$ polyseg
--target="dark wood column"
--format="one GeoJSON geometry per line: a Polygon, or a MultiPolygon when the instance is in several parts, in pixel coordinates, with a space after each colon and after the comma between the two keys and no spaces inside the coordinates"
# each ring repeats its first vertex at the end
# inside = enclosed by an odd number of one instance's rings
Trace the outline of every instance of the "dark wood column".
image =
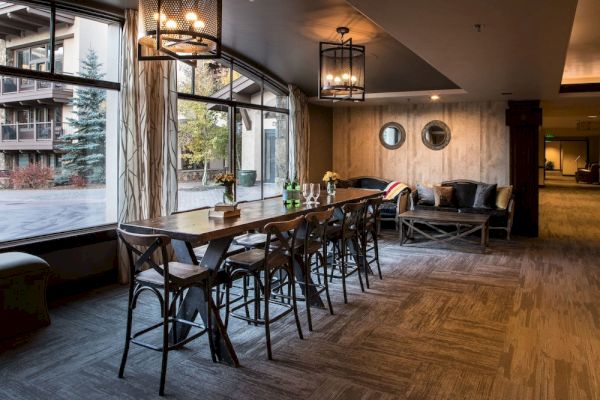
{"type": "Polygon", "coordinates": [[[515,210],[513,232],[518,235],[534,237],[538,236],[539,224],[538,160],[539,130],[542,123],[542,110],[539,106],[539,101],[509,101],[509,107],[506,113],[506,122],[510,132],[510,178],[515,197],[515,210]]]}

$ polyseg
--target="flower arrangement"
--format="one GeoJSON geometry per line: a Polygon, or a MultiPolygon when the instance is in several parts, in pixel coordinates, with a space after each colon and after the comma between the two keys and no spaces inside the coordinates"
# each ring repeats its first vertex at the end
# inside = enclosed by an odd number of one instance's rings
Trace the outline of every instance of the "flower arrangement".
{"type": "Polygon", "coordinates": [[[325,175],[323,177],[323,181],[326,182],[336,182],[338,179],[339,181],[339,175],[335,172],[330,171],[326,171],[325,175]]]}
{"type": "Polygon", "coordinates": [[[214,179],[216,183],[227,186],[227,185],[231,185],[235,183],[235,177],[233,173],[228,173],[224,172],[216,175],[214,179]]]}

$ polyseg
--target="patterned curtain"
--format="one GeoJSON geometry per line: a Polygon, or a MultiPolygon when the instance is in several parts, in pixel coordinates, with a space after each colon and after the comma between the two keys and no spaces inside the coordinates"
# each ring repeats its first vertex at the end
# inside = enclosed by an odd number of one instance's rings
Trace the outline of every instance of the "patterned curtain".
{"type": "Polygon", "coordinates": [[[289,85],[290,123],[290,141],[290,160],[289,169],[291,178],[297,176],[299,182],[308,182],[309,150],[310,133],[308,105],[308,98],[299,88],[294,85],[289,85]]]}
{"type": "MultiPolygon", "coordinates": [[[[137,43],[138,22],[136,10],[126,10],[126,19],[123,31],[122,63],[123,67],[121,94],[121,123],[119,154],[119,168],[118,219],[119,223],[167,215],[177,209],[177,106],[176,83],[176,61],[148,61],[138,62],[137,57],[138,50],[137,43]]],[[[122,283],[127,281],[128,261],[123,248],[120,248],[119,278],[122,283]]]]}

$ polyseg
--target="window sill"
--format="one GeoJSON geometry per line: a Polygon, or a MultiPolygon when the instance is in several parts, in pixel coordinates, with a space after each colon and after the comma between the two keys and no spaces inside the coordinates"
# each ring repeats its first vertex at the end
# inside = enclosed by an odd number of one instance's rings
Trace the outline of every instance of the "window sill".
{"type": "Polygon", "coordinates": [[[15,251],[20,251],[35,254],[40,254],[98,243],[117,239],[116,231],[117,223],[83,229],[22,239],[5,242],[0,243],[0,252],[15,251]]]}

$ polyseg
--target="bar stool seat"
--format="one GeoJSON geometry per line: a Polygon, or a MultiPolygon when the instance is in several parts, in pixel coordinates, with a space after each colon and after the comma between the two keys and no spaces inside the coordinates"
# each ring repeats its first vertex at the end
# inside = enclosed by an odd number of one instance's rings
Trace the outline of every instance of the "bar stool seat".
{"type": "MultiPolygon", "coordinates": [[[[188,285],[199,280],[207,279],[209,275],[209,271],[207,268],[197,265],[187,264],[176,262],[169,262],[169,274],[173,281],[179,285],[188,285]]],[[[136,278],[138,282],[162,286],[164,285],[164,276],[154,269],[151,268],[139,273],[136,278]]],[[[164,269],[164,268],[161,264],[159,268],[164,269]]]]}
{"type": "Polygon", "coordinates": [[[260,267],[264,263],[264,259],[265,253],[264,249],[252,249],[231,256],[226,259],[226,264],[231,267],[230,270],[233,270],[238,268],[253,269],[260,267]]]}
{"type": "Polygon", "coordinates": [[[267,235],[263,233],[248,233],[234,237],[233,243],[236,245],[242,246],[248,249],[258,247],[263,247],[265,244],[267,239],[267,235]]]}
{"type": "MultiPolygon", "coordinates": [[[[244,246],[238,245],[232,243],[228,249],[226,254],[228,256],[236,254],[245,251],[246,249],[244,246]]],[[[204,257],[208,248],[208,244],[207,244],[193,248],[194,253],[197,259],[200,260],[204,257]]]]}

